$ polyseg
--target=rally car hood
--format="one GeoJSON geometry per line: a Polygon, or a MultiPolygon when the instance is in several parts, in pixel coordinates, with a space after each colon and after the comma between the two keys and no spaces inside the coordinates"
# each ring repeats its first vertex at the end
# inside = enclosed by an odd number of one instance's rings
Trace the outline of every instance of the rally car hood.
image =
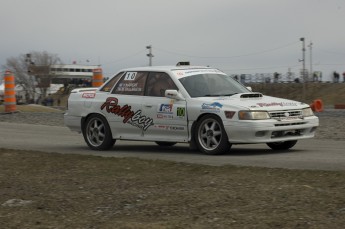
{"type": "Polygon", "coordinates": [[[310,106],[304,103],[291,100],[274,97],[270,96],[266,96],[260,93],[243,93],[237,94],[231,96],[217,97],[202,97],[202,100],[206,102],[204,105],[215,106],[219,108],[231,107],[235,107],[239,109],[262,110],[268,110],[266,111],[275,110],[301,109],[310,106]]]}

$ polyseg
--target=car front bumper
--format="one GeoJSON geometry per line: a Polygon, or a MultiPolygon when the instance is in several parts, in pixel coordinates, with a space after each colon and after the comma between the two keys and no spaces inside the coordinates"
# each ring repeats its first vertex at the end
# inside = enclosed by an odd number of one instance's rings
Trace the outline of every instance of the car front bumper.
{"type": "Polygon", "coordinates": [[[316,116],[312,116],[303,119],[291,121],[278,121],[273,119],[265,120],[257,120],[235,121],[228,121],[224,123],[224,127],[226,132],[228,136],[229,142],[234,144],[239,143],[264,143],[297,140],[310,138],[314,137],[317,128],[319,124],[319,120],[316,116]]]}

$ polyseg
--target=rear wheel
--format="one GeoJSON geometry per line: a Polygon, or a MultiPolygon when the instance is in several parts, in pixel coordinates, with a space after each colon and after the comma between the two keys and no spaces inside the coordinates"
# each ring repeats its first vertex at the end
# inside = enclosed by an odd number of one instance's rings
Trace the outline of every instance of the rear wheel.
{"type": "Polygon", "coordinates": [[[297,142],[297,140],[293,140],[295,141],[291,141],[277,142],[267,143],[267,144],[271,149],[276,150],[287,150],[293,147],[297,142]]]}
{"type": "Polygon", "coordinates": [[[210,155],[216,155],[223,154],[229,151],[232,145],[229,143],[227,135],[225,131],[221,119],[214,115],[206,115],[200,119],[200,120],[197,124],[195,133],[196,135],[195,139],[199,150],[204,153],[210,155]]]}
{"type": "Polygon", "coordinates": [[[176,144],[176,142],[172,142],[160,141],[156,141],[155,143],[160,146],[165,147],[172,146],[176,144]]]}
{"type": "Polygon", "coordinates": [[[109,126],[108,123],[104,117],[100,115],[94,114],[96,115],[92,115],[86,120],[85,127],[83,130],[83,133],[84,139],[89,147],[94,150],[106,150],[111,149],[115,142],[115,139],[112,138],[112,134],[109,126]]]}

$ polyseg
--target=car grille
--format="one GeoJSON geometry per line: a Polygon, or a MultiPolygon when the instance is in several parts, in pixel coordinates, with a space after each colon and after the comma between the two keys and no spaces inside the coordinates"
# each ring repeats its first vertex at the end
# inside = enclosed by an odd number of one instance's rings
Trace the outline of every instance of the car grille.
{"type": "Polygon", "coordinates": [[[292,118],[302,118],[302,111],[300,110],[292,110],[288,111],[273,111],[269,112],[271,118],[279,120],[283,119],[292,118]]]}
{"type": "Polygon", "coordinates": [[[291,123],[287,123],[279,124],[275,124],[275,126],[280,126],[278,127],[283,126],[288,126],[303,125],[307,123],[305,122],[295,122],[291,123]]]}

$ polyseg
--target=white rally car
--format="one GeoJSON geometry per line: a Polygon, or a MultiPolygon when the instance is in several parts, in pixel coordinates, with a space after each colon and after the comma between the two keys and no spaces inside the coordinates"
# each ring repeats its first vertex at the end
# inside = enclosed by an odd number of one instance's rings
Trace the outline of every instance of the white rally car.
{"type": "Polygon", "coordinates": [[[222,154],[229,151],[232,144],[259,143],[265,143],[274,150],[285,150],[294,146],[298,140],[312,138],[319,123],[318,117],[314,116],[310,106],[304,103],[268,96],[251,91],[231,77],[216,69],[207,67],[187,66],[164,66],[159,67],[145,67],[126,69],[121,71],[98,88],[87,88],[75,89],[71,92],[68,102],[68,108],[64,116],[65,125],[72,130],[82,133],[87,144],[93,150],[106,150],[111,148],[117,139],[132,140],[153,141],[162,146],[171,146],[177,143],[189,143],[192,148],[196,148],[206,154],[222,154]]]}

